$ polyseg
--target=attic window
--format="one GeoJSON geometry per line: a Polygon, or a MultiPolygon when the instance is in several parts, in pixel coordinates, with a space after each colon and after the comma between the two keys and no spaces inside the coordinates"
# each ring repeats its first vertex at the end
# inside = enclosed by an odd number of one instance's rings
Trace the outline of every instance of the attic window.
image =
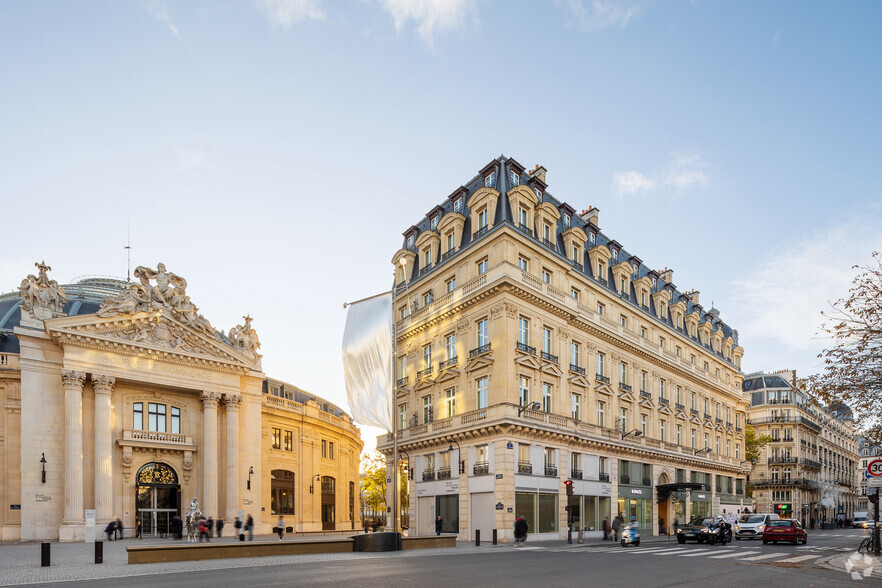
{"type": "Polygon", "coordinates": [[[564,214],[563,217],[563,223],[565,227],[569,227],[570,225],[571,220],[569,215],[568,214],[564,214]]]}
{"type": "Polygon", "coordinates": [[[618,251],[614,249],[612,252],[612,260],[613,264],[616,264],[618,261],[618,251]]]}
{"type": "Polygon", "coordinates": [[[416,238],[412,235],[408,237],[407,242],[407,246],[408,248],[412,248],[414,244],[414,239],[416,238]]]}
{"type": "Polygon", "coordinates": [[[484,177],[484,186],[487,187],[491,187],[491,188],[495,187],[496,181],[496,173],[494,170],[484,177]]]}
{"type": "Polygon", "coordinates": [[[510,184],[513,186],[518,186],[520,183],[520,178],[518,174],[513,170],[509,171],[510,180],[510,184]]]}
{"type": "Polygon", "coordinates": [[[540,201],[541,203],[543,200],[543,192],[537,188],[534,188],[534,191],[537,197],[540,201]]]}
{"type": "Polygon", "coordinates": [[[463,198],[461,197],[454,202],[453,211],[457,213],[461,212],[462,210],[463,198]]]}
{"type": "Polygon", "coordinates": [[[431,229],[434,230],[436,229],[439,221],[439,216],[435,216],[431,221],[431,229]]]}

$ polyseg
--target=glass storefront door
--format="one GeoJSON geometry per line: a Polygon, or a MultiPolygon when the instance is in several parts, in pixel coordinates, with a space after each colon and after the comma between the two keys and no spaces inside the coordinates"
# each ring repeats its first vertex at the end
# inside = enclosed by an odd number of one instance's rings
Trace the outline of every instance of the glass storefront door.
{"type": "Polygon", "coordinates": [[[174,470],[165,464],[155,462],[144,465],[138,472],[136,487],[136,523],[141,537],[150,536],[164,536],[170,533],[172,520],[176,515],[180,515],[180,490],[174,470]]]}

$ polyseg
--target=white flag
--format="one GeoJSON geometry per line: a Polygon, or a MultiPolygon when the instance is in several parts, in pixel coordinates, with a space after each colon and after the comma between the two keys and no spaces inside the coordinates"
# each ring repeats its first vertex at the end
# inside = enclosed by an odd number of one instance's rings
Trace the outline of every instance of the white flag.
{"type": "Polygon", "coordinates": [[[349,305],[343,337],[342,354],[346,391],[353,419],[362,424],[376,426],[391,432],[393,427],[392,337],[392,293],[385,293],[380,295],[349,305]]]}

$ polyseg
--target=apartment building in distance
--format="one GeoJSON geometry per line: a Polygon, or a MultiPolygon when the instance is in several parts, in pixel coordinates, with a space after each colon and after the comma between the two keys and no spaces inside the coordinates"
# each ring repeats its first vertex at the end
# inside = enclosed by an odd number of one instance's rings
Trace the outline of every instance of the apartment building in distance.
{"type": "MultiPolygon", "coordinates": [[[[444,530],[472,540],[479,529],[485,539],[496,529],[502,541],[510,541],[515,516],[524,516],[535,538],[564,538],[569,524],[600,536],[604,518],[635,516],[645,533],[669,532],[675,520],[683,523],[690,515],[732,512],[753,506],[745,496],[744,428],[748,403],[743,393],[737,332],[699,302],[699,292],[682,292],[674,285],[672,269],[654,270],[599,228],[599,210],[592,207],[578,215],[573,207],[549,194],[543,166],[528,172],[516,160],[500,156],[404,232],[402,247],[392,258],[397,274],[394,302],[396,342],[396,410],[399,444],[409,475],[410,508],[405,521],[412,535],[434,534],[434,522],[440,514],[444,530]]],[[[392,435],[382,435],[377,445],[391,463],[392,435]]]]}

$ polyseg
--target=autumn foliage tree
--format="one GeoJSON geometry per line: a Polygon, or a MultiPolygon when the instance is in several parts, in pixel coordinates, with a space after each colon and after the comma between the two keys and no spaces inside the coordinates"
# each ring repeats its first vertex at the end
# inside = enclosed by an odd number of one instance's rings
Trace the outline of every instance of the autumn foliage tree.
{"type": "MultiPolygon", "coordinates": [[[[385,457],[378,452],[373,451],[362,460],[362,477],[361,481],[362,499],[365,506],[373,512],[385,512],[387,505],[387,474],[385,457]]],[[[402,469],[400,483],[400,507],[405,511],[408,506],[407,479],[405,470],[402,469]]]]}
{"type": "Polygon", "coordinates": [[[866,266],[854,266],[859,272],[853,281],[847,298],[836,301],[830,311],[823,313],[825,321],[820,329],[831,337],[833,345],[818,355],[824,362],[823,372],[809,379],[812,391],[829,404],[843,404],[851,408],[858,429],[863,430],[866,436],[877,442],[882,442],[882,420],[878,417],[882,403],[882,259],[879,252],[873,252],[873,263],[866,266]]]}

